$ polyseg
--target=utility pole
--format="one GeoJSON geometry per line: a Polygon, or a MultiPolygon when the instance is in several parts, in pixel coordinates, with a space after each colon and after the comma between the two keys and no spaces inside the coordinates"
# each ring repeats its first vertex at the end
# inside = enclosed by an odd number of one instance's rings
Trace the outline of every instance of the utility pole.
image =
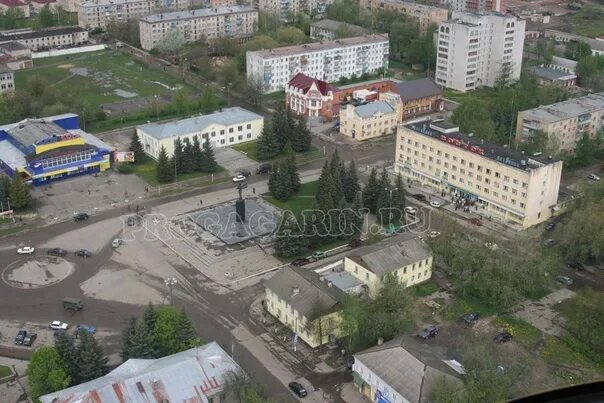
{"type": "Polygon", "coordinates": [[[165,278],[164,282],[166,286],[167,286],[169,290],[170,300],[170,305],[173,305],[173,289],[176,285],[177,284],[177,280],[173,277],[170,277],[166,279],[165,278]]]}

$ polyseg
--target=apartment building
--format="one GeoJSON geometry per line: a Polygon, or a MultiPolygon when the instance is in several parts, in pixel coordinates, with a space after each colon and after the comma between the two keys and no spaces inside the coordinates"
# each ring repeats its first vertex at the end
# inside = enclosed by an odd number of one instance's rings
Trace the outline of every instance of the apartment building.
{"type": "Polygon", "coordinates": [[[498,12],[504,14],[507,12],[507,0],[441,0],[442,5],[449,8],[453,11],[470,12],[491,12],[489,11],[498,12]]]}
{"type": "Polygon", "coordinates": [[[483,86],[492,87],[503,71],[507,71],[511,81],[517,80],[520,76],[522,61],[525,26],[525,21],[520,20],[513,16],[506,16],[494,13],[484,14],[454,12],[450,21],[442,22],[438,30],[438,38],[437,61],[435,78],[438,85],[464,92],[483,86]]]}
{"type": "Polygon", "coordinates": [[[585,133],[593,138],[599,130],[604,129],[604,92],[601,92],[557,103],[519,112],[517,120],[516,140],[521,142],[534,137],[539,132],[545,132],[548,137],[548,147],[560,151],[574,152],[577,143],[585,133]]]}
{"type": "Polygon", "coordinates": [[[406,177],[454,197],[476,208],[476,213],[488,218],[511,223],[527,228],[540,223],[551,217],[557,204],[562,170],[562,161],[538,153],[532,156],[510,151],[509,149],[460,132],[458,128],[444,122],[434,122],[427,121],[399,126],[396,145],[396,170],[406,177]]]}
{"type": "Polygon", "coordinates": [[[146,50],[151,50],[169,33],[176,30],[181,33],[187,42],[194,42],[203,37],[210,42],[220,37],[243,38],[252,36],[258,21],[258,11],[250,6],[234,6],[231,7],[207,8],[158,14],[142,17],[139,22],[141,47],[146,50]]]}
{"type": "Polygon", "coordinates": [[[31,50],[24,45],[18,42],[8,42],[0,44],[0,64],[4,64],[13,71],[32,68],[33,66],[32,54],[31,50]]]}
{"type": "Polygon", "coordinates": [[[279,15],[282,20],[288,20],[291,15],[302,13],[310,15],[322,14],[326,12],[326,9],[329,4],[333,3],[333,0],[258,0],[256,3],[259,11],[279,15]]]}
{"type": "Polygon", "coordinates": [[[132,19],[136,19],[164,10],[168,11],[173,10],[185,10],[190,7],[191,0],[92,0],[81,2],[78,8],[78,25],[83,28],[90,29],[100,28],[105,29],[107,25],[110,21],[122,22],[132,19]]]}
{"type": "Polygon", "coordinates": [[[287,84],[296,74],[300,73],[329,82],[334,82],[343,77],[349,78],[354,75],[358,77],[364,73],[373,74],[388,68],[389,42],[387,34],[375,34],[306,44],[259,51],[247,52],[246,56],[247,72],[247,78],[249,82],[261,82],[265,93],[283,90],[287,84]]]}
{"type": "Polygon", "coordinates": [[[0,37],[0,43],[17,42],[23,45],[33,51],[51,49],[59,47],[67,47],[80,45],[88,41],[88,31],[78,26],[70,26],[68,27],[58,27],[39,30],[22,30],[2,31],[0,37]]]}
{"type": "Polygon", "coordinates": [[[439,7],[412,2],[399,0],[362,0],[365,7],[372,11],[383,10],[397,12],[405,15],[416,21],[419,27],[419,31],[422,35],[426,33],[430,26],[438,24],[448,19],[448,9],[443,7],[439,7]]]}
{"type": "Polygon", "coordinates": [[[348,24],[343,22],[327,19],[323,19],[310,24],[310,38],[317,40],[331,40],[338,39],[338,35],[342,34],[345,36],[358,36],[366,34],[368,31],[364,28],[356,25],[348,24]]]}
{"type": "Polygon", "coordinates": [[[383,94],[384,95],[390,95],[388,101],[384,100],[380,100],[359,105],[349,104],[343,107],[340,113],[340,133],[353,139],[360,140],[365,140],[395,133],[398,120],[399,112],[401,103],[399,94],[387,93],[383,94]]]}
{"type": "Polygon", "coordinates": [[[0,94],[11,91],[14,91],[14,76],[13,71],[5,65],[0,65],[0,94]]]}

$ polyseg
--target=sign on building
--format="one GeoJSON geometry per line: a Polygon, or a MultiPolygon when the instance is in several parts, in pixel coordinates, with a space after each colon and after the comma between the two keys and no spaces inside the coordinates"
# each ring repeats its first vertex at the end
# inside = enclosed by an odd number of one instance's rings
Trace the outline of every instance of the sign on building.
{"type": "Polygon", "coordinates": [[[134,162],[134,152],[130,151],[125,152],[121,152],[117,151],[116,153],[115,151],[115,161],[118,162],[134,162]]]}

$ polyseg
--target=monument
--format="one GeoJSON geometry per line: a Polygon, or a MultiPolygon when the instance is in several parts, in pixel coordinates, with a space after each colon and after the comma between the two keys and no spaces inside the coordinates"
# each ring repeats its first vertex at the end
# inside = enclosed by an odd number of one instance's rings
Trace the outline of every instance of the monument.
{"type": "Polygon", "coordinates": [[[247,181],[242,181],[237,183],[237,188],[239,197],[235,204],[236,218],[238,223],[244,223],[246,218],[245,209],[245,201],[242,196],[242,190],[247,188],[247,181]]]}

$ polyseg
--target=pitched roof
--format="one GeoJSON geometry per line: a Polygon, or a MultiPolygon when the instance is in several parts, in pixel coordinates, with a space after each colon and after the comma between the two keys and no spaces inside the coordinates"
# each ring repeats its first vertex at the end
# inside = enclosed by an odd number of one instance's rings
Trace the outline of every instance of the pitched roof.
{"type": "Polygon", "coordinates": [[[231,372],[240,372],[240,368],[215,341],[203,346],[158,359],[130,359],[107,375],[79,385],[45,395],[40,398],[41,403],[60,403],[85,402],[120,403],[126,401],[130,403],[147,403],[151,400],[175,402],[191,402],[208,403],[207,396],[212,396],[222,390],[225,380],[231,372]]]}
{"type": "MultiPolygon", "coordinates": [[[[0,35],[0,41],[10,41],[30,39],[41,38],[52,36],[64,35],[78,33],[87,31],[85,29],[78,26],[65,26],[63,27],[56,27],[39,30],[34,30],[29,32],[11,33],[5,33],[4,35],[0,35]]],[[[34,1],[43,3],[47,0],[31,0],[34,1]]]]}
{"type": "Polygon", "coordinates": [[[338,88],[333,86],[326,82],[306,75],[302,73],[297,73],[288,83],[288,85],[302,90],[303,94],[306,94],[311,87],[314,82],[317,88],[324,97],[329,91],[334,92],[338,90],[338,88]]]}
{"type": "Polygon", "coordinates": [[[354,110],[357,115],[362,118],[368,118],[373,116],[379,113],[385,114],[389,114],[396,113],[396,111],[388,102],[384,101],[376,101],[361,105],[356,106],[354,110]]]}
{"type": "Polygon", "coordinates": [[[358,35],[362,35],[368,31],[360,26],[334,20],[328,19],[324,19],[312,23],[311,26],[317,28],[335,32],[342,26],[346,26],[350,33],[358,35]]]}
{"type": "Polygon", "coordinates": [[[397,89],[402,101],[406,102],[417,99],[439,95],[442,95],[442,89],[430,78],[425,78],[416,80],[401,82],[396,84],[397,89]]]}
{"type": "Polygon", "coordinates": [[[330,287],[326,281],[322,281],[321,277],[313,271],[296,267],[285,267],[278,272],[265,282],[265,287],[290,305],[300,314],[311,320],[324,315],[338,310],[340,300],[344,294],[340,289],[332,286],[330,287]]]}
{"type": "Polygon", "coordinates": [[[560,80],[567,80],[572,79],[577,77],[574,73],[569,73],[559,70],[547,67],[533,66],[533,71],[537,77],[553,81],[560,80]]]}
{"type": "Polygon", "coordinates": [[[604,110],[604,92],[594,93],[578,98],[568,99],[568,100],[523,111],[520,112],[525,119],[551,123],[580,116],[580,115],[597,111],[604,110]]]}
{"type": "Polygon", "coordinates": [[[0,0],[0,4],[2,4],[9,7],[26,6],[27,4],[19,0],[0,0]]]}

